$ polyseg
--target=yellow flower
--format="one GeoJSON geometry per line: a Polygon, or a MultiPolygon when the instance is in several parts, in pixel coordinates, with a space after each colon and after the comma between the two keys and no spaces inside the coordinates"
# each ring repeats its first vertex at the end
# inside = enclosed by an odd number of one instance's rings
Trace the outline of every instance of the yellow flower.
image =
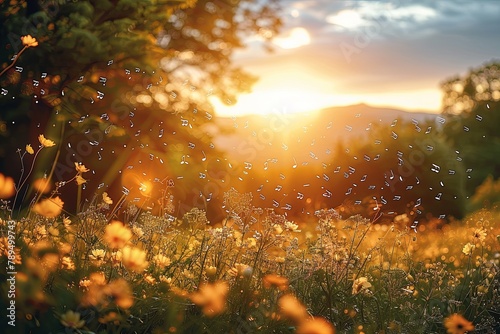
{"type": "Polygon", "coordinates": [[[152,276],[148,274],[149,275],[145,275],[144,279],[146,283],[147,282],[149,284],[154,284],[156,281],[156,279],[152,276]]]}
{"type": "Polygon", "coordinates": [[[95,249],[91,251],[91,254],[89,254],[89,258],[94,261],[103,261],[105,256],[105,250],[101,249],[95,249]]]}
{"type": "Polygon", "coordinates": [[[365,291],[369,289],[372,286],[371,283],[369,283],[367,278],[365,277],[358,277],[353,283],[352,294],[355,295],[363,291],[365,291]]]}
{"type": "Polygon", "coordinates": [[[308,317],[307,311],[303,304],[294,296],[290,294],[287,294],[278,299],[278,305],[280,309],[280,313],[284,316],[298,323],[302,322],[302,321],[308,317]]]}
{"type": "Polygon", "coordinates": [[[85,306],[91,305],[96,306],[100,305],[107,306],[111,300],[113,302],[119,307],[125,309],[130,308],[133,304],[132,292],[127,282],[121,278],[113,281],[106,285],[106,280],[103,273],[93,273],[90,277],[90,284],[87,282],[83,282],[84,286],[87,290],[82,301],[85,306]]]}
{"type": "Polygon", "coordinates": [[[217,268],[214,266],[208,266],[205,270],[205,274],[210,277],[214,277],[215,276],[217,272],[217,268]]]}
{"type": "Polygon", "coordinates": [[[123,248],[126,244],[132,237],[132,232],[128,227],[124,226],[122,222],[118,221],[113,221],[108,225],[107,225],[105,230],[104,239],[107,243],[110,248],[123,248]]]}
{"type": "Polygon", "coordinates": [[[191,294],[190,297],[191,301],[202,308],[202,312],[207,316],[211,317],[221,313],[225,310],[226,304],[226,298],[229,288],[228,284],[225,282],[217,282],[213,284],[205,284],[201,285],[198,291],[191,294]]]}
{"type": "Polygon", "coordinates": [[[38,138],[40,143],[43,147],[50,147],[55,146],[55,145],[54,141],[50,140],[51,139],[46,139],[43,134],[40,134],[38,138]]]}
{"type": "Polygon", "coordinates": [[[323,318],[319,317],[315,317],[302,322],[301,322],[297,329],[296,333],[299,334],[335,334],[335,329],[332,324],[323,318]]]}
{"type": "Polygon", "coordinates": [[[85,165],[77,163],[78,162],[74,162],[76,171],[79,173],[89,172],[88,171],[90,170],[86,168],[85,165]]]}
{"type": "Polygon", "coordinates": [[[463,247],[462,252],[466,255],[471,255],[474,249],[475,249],[475,245],[470,243],[468,243],[463,247]]]}
{"type": "Polygon", "coordinates": [[[487,235],[487,233],[485,229],[481,227],[482,228],[475,229],[473,233],[473,239],[476,240],[476,239],[481,242],[483,242],[485,239],[487,235]]]}
{"type": "Polygon", "coordinates": [[[107,192],[104,192],[102,195],[103,201],[104,203],[109,205],[113,204],[113,202],[111,198],[109,197],[107,192]]]}
{"type": "Polygon", "coordinates": [[[68,256],[64,256],[61,260],[61,264],[62,268],[67,270],[71,270],[71,271],[76,269],[74,263],[70,257],[68,256]]]}
{"type": "Polygon", "coordinates": [[[43,193],[47,193],[51,190],[51,186],[50,181],[46,178],[38,178],[40,179],[36,179],[33,183],[33,186],[38,192],[43,193]]]}
{"type": "Polygon", "coordinates": [[[87,180],[82,177],[78,174],[77,176],[76,174],[76,180],[75,180],[77,184],[77,185],[81,185],[87,182],[87,180]]]}
{"type": "Polygon", "coordinates": [[[39,214],[48,218],[54,218],[56,217],[61,213],[64,202],[58,197],[54,197],[56,198],[50,198],[43,200],[33,206],[33,211],[39,214]]]}
{"type": "Polygon", "coordinates": [[[146,258],[146,252],[138,248],[132,248],[128,246],[122,249],[122,264],[128,269],[138,273],[143,271],[148,265],[146,258]]]}
{"type": "Polygon", "coordinates": [[[7,177],[0,173],[0,198],[9,198],[14,195],[15,191],[15,187],[13,179],[11,177],[7,177]]]}
{"type": "Polygon", "coordinates": [[[266,288],[275,287],[282,291],[288,289],[288,279],[284,277],[278,275],[272,274],[270,274],[263,277],[263,283],[266,288]]]}
{"type": "Polygon", "coordinates": [[[469,331],[473,331],[475,327],[472,323],[459,314],[455,313],[444,319],[444,325],[446,328],[448,334],[463,334],[469,331]]]}
{"type": "Polygon", "coordinates": [[[35,38],[30,35],[26,35],[21,37],[22,44],[28,47],[34,47],[38,46],[38,42],[35,38]]]}
{"type": "Polygon", "coordinates": [[[171,264],[171,260],[169,258],[162,254],[158,254],[153,257],[153,261],[157,267],[158,266],[164,268],[170,265],[171,264]]]}
{"type": "Polygon", "coordinates": [[[30,144],[26,145],[26,152],[32,155],[33,153],[34,155],[34,151],[30,144]]]}
{"type": "Polygon", "coordinates": [[[80,319],[80,313],[70,310],[65,313],[65,314],[61,315],[61,322],[64,326],[69,328],[76,329],[83,327],[85,323],[85,321],[80,319]]]}
{"type": "Polygon", "coordinates": [[[290,231],[299,232],[301,231],[296,229],[298,229],[298,225],[292,222],[286,221],[285,224],[285,229],[289,230],[290,231]]]}
{"type": "Polygon", "coordinates": [[[132,232],[139,238],[141,238],[144,234],[144,233],[141,227],[134,225],[132,228],[132,232]]]}

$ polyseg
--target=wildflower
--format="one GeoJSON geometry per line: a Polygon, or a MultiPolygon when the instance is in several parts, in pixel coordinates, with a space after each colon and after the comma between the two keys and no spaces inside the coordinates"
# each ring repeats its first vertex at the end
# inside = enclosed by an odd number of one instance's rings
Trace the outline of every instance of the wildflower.
{"type": "Polygon", "coordinates": [[[444,325],[446,329],[448,334],[462,334],[475,329],[474,325],[469,321],[462,316],[456,313],[455,313],[444,319],[444,325]]]}
{"type": "Polygon", "coordinates": [[[106,279],[103,273],[92,273],[89,279],[91,283],[83,282],[87,290],[82,300],[83,304],[96,306],[100,305],[107,306],[110,301],[114,301],[115,305],[121,308],[126,309],[130,308],[133,304],[132,292],[127,282],[121,278],[113,281],[106,285],[106,279]]]}
{"type": "Polygon", "coordinates": [[[34,153],[34,151],[30,144],[27,144],[25,149],[27,150],[25,151],[31,155],[35,154],[34,153]]]}
{"type": "Polygon", "coordinates": [[[156,281],[154,277],[148,274],[149,275],[145,275],[144,280],[146,282],[149,284],[154,284],[156,281]]]}
{"type": "Polygon", "coordinates": [[[132,232],[128,227],[124,226],[122,222],[116,220],[107,225],[105,230],[104,239],[110,248],[123,248],[126,244],[132,237],[132,232]]]}
{"type": "Polygon", "coordinates": [[[56,237],[58,237],[60,233],[59,228],[58,230],[57,226],[51,226],[48,228],[48,232],[51,236],[56,237]]]}
{"type": "Polygon", "coordinates": [[[48,218],[55,218],[61,213],[64,203],[57,195],[57,197],[45,199],[34,205],[33,210],[35,212],[39,214],[48,218]]]}
{"type": "Polygon", "coordinates": [[[475,229],[473,233],[473,239],[476,240],[477,240],[482,243],[486,239],[487,233],[485,229],[481,227],[482,228],[475,229]]]}
{"type": "Polygon", "coordinates": [[[126,280],[120,278],[114,281],[113,281],[104,288],[104,292],[107,297],[107,300],[113,300],[117,306],[126,309],[130,308],[133,304],[132,292],[126,280]]]}
{"type": "Polygon", "coordinates": [[[63,256],[61,260],[61,267],[64,269],[72,271],[75,270],[75,266],[73,261],[72,260],[69,256],[63,256]]]}
{"type": "Polygon", "coordinates": [[[253,270],[252,269],[250,266],[244,264],[238,263],[236,263],[233,268],[229,269],[228,272],[229,275],[235,277],[251,276],[253,270]]]}
{"type": "Polygon", "coordinates": [[[61,319],[60,320],[62,324],[66,327],[74,329],[77,329],[83,327],[85,323],[85,321],[80,319],[80,313],[72,311],[73,310],[68,310],[65,314],[61,315],[61,319]]]}
{"type": "Polygon", "coordinates": [[[159,278],[160,281],[164,283],[169,284],[172,282],[172,278],[171,277],[167,277],[164,275],[160,275],[159,278]]]}
{"type": "Polygon", "coordinates": [[[82,177],[82,176],[78,174],[77,176],[76,174],[76,178],[75,180],[77,184],[77,185],[81,185],[87,182],[87,180],[82,177]]]}
{"type": "Polygon", "coordinates": [[[138,248],[132,248],[128,246],[122,249],[122,262],[124,266],[128,269],[138,273],[144,270],[148,265],[146,258],[146,252],[138,248]]]}
{"type": "Polygon", "coordinates": [[[286,221],[285,224],[285,229],[289,231],[295,232],[299,232],[301,231],[296,229],[298,229],[298,225],[292,222],[286,221]]]}
{"type": "Polygon", "coordinates": [[[46,139],[43,134],[40,134],[38,138],[40,143],[43,147],[50,147],[55,146],[55,145],[54,141],[50,140],[51,139],[46,139]]]}
{"type": "Polygon", "coordinates": [[[210,277],[212,277],[216,275],[217,269],[215,266],[208,266],[205,270],[206,275],[210,277]]]}
{"type": "Polygon", "coordinates": [[[109,197],[107,192],[104,192],[102,195],[103,201],[105,204],[112,205],[113,203],[112,199],[109,197]]]}
{"type": "Polygon", "coordinates": [[[15,187],[13,179],[11,177],[7,177],[0,173],[0,198],[8,198],[14,195],[15,191],[15,187]]]}
{"type": "Polygon", "coordinates": [[[153,261],[155,265],[160,267],[164,268],[170,265],[171,263],[171,259],[162,254],[158,254],[153,257],[153,261]]]}
{"type": "Polygon", "coordinates": [[[51,189],[50,181],[46,178],[39,178],[34,181],[33,184],[34,189],[39,192],[44,194],[49,192],[51,189]]]}
{"type": "Polygon", "coordinates": [[[85,289],[83,290],[87,290],[90,287],[91,283],[91,281],[87,279],[83,279],[81,280],[80,280],[79,284],[80,288],[85,289]]]}
{"type": "Polygon", "coordinates": [[[35,38],[30,35],[26,35],[21,37],[22,44],[26,46],[27,47],[34,47],[38,46],[38,42],[35,38]]]}
{"type": "Polygon", "coordinates": [[[275,257],[275,260],[276,262],[281,264],[285,262],[285,258],[283,257],[275,257]]]}
{"type": "Polygon", "coordinates": [[[89,254],[89,258],[94,261],[99,261],[99,262],[104,260],[105,254],[106,252],[102,249],[95,249],[91,251],[91,254],[89,254]]]}
{"type": "Polygon", "coordinates": [[[121,316],[117,313],[112,311],[101,317],[98,320],[99,322],[104,324],[108,323],[112,323],[118,326],[121,320],[121,316]]]}
{"type": "Polygon", "coordinates": [[[209,317],[214,316],[221,313],[225,310],[226,304],[226,298],[229,288],[227,282],[217,282],[213,284],[205,284],[201,285],[198,291],[191,294],[190,297],[191,301],[202,308],[202,312],[209,317]]]}
{"type": "Polygon", "coordinates": [[[365,291],[367,290],[372,286],[371,283],[369,283],[367,278],[365,277],[360,277],[355,280],[354,279],[353,285],[352,294],[355,295],[363,291],[365,291]]]}
{"type": "Polygon", "coordinates": [[[470,243],[468,243],[463,247],[462,252],[466,255],[471,255],[474,249],[475,249],[475,245],[470,243]]]}
{"type": "Polygon", "coordinates": [[[278,299],[278,305],[280,309],[280,313],[284,316],[298,323],[307,318],[308,314],[306,309],[302,303],[294,296],[290,294],[287,294],[278,299]]]}
{"type": "Polygon", "coordinates": [[[90,170],[86,168],[85,165],[77,163],[78,162],[73,163],[75,164],[75,168],[78,173],[82,173],[87,172],[90,170]]]}
{"type": "Polygon", "coordinates": [[[335,334],[335,329],[332,324],[325,319],[321,317],[315,317],[302,322],[301,322],[297,329],[296,333],[299,334],[335,334]]]}
{"type": "Polygon", "coordinates": [[[263,277],[263,283],[266,288],[275,287],[282,291],[286,290],[288,287],[288,279],[284,277],[278,275],[272,274],[270,274],[263,277]]]}
{"type": "Polygon", "coordinates": [[[63,219],[63,223],[65,227],[65,228],[69,228],[70,227],[72,223],[70,219],[66,217],[63,219]]]}
{"type": "Polygon", "coordinates": [[[137,226],[133,226],[132,228],[132,232],[139,238],[141,238],[144,234],[144,233],[141,227],[137,226]]]}

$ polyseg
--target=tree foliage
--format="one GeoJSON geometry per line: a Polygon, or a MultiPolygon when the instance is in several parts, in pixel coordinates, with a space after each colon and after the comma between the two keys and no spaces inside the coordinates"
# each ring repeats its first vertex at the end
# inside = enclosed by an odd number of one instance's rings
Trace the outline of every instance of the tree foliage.
{"type": "Polygon", "coordinates": [[[419,124],[398,119],[391,124],[376,124],[365,137],[350,141],[337,151],[330,165],[335,169],[333,183],[337,192],[346,195],[347,203],[359,207],[369,203],[375,208],[380,205],[384,213],[402,214],[407,213],[415,220],[431,215],[435,217],[450,215],[461,218],[464,212],[463,205],[465,197],[463,193],[464,174],[454,152],[446,144],[438,128],[438,124],[434,119],[419,124]]]}
{"type": "Polygon", "coordinates": [[[498,130],[500,122],[500,63],[492,62],[469,71],[465,76],[452,78],[442,84],[443,94],[443,114],[448,117],[444,127],[444,132],[448,142],[459,154],[463,160],[463,169],[470,175],[466,185],[467,195],[473,195],[477,187],[490,175],[496,180],[500,177],[500,135],[498,130]]]}
{"type": "MultiPolygon", "coordinates": [[[[210,99],[215,96],[225,103],[234,103],[238,94],[249,91],[255,78],[232,64],[231,57],[235,49],[244,47],[244,36],[259,34],[266,40],[276,33],[281,24],[277,15],[279,7],[277,2],[184,0],[141,0],[137,1],[116,0],[112,1],[13,1],[1,3],[0,56],[4,70],[22,47],[20,36],[30,35],[36,38],[40,45],[28,49],[0,79],[4,94],[0,96],[1,121],[4,125],[1,135],[5,150],[1,152],[2,168],[15,170],[20,168],[7,162],[31,135],[30,143],[42,131],[64,145],[59,146],[58,162],[54,171],[50,170],[54,154],[42,157],[38,172],[52,175],[56,182],[67,180],[74,162],[85,162],[94,172],[92,185],[87,189],[91,194],[101,182],[110,185],[127,166],[140,164],[149,159],[147,181],[153,181],[151,168],[164,177],[174,178],[186,172],[179,167],[182,158],[197,159],[187,171],[193,175],[204,172],[203,158],[206,151],[214,151],[210,137],[203,128],[213,117],[210,99]]],[[[175,188],[185,195],[195,188],[204,189],[199,177],[186,177],[184,186],[175,188]]]]}

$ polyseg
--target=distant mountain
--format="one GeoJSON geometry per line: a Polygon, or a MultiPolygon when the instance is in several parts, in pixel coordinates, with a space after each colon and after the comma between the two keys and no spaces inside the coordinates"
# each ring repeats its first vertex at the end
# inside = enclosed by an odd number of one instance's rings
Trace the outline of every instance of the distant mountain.
{"type": "Polygon", "coordinates": [[[361,137],[378,124],[390,124],[398,121],[406,121],[420,124],[427,120],[434,120],[440,115],[423,112],[409,112],[397,109],[373,107],[365,104],[327,108],[315,112],[296,114],[282,114],[256,115],[228,118],[219,118],[215,121],[221,131],[216,133],[216,143],[219,148],[227,152],[229,158],[263,164],[266,161],[276,159],[280,157],[292,162],[314,161],[320,162],[333,152],[338,141],[356,137],[361,137]]]}

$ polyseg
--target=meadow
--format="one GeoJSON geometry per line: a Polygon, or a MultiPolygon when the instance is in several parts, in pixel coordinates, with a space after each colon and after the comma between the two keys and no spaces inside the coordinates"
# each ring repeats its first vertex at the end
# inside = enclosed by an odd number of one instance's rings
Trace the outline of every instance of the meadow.
{"type": "MultiPolygon", "coordinates": [[[[105,193],[95,197],[74,216],[65,215],[64,204],[55,191],[34,203],[22,216],[14,220],[7,202],[2,201],[1,244],[2,279],[1,306],[5,311],[10,305],[9,292],[15,292],[15,328],[2,323],[5,331],[33,333],[304,333],[494,333],[499,330],[500,300],[499,292],[500,240],[499,213],[493,210],[479,210],[462,220],[444,224],[432,220],[411,230],[407,214],[396,216],[391,224],[378,224],[379,211],[370,219],[359,216],[343,217],[334,208],[315,211],[316,224],[308,224],[292,221],[270,209],[253,207],[252,194],[242,194],[233,189],[223,195],[227,216],[222,222],[209,222],[204,211],[194,208],[179,219],[174,217],[175,203],[165,203],[162,216],[155,215],[126,201],[126,195],[114,200],[105,193]],[[15,272],[13,281],[8,272],[15,272]]],[[[2,196],[14,191],[13,179],[1,176],[2,196]]],[[[81,178],[89,170],[76,163],[74,181],[81,185],[81,178]]],[[[39,150],[52,145],[52,141],[41,136],[39,150]]]]}

